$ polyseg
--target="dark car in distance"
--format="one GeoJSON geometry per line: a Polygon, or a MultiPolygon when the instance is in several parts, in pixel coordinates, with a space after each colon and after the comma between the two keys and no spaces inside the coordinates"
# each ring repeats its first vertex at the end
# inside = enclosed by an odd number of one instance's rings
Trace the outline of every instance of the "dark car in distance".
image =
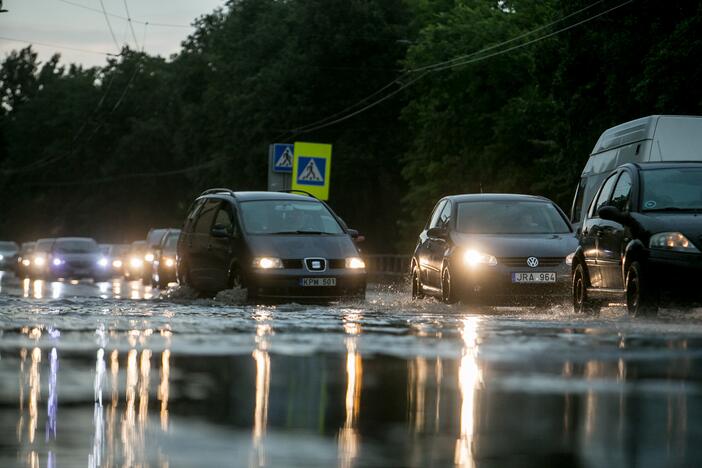
{"type": "Polygon", "coordinates": [[[49,279],[74,279],[91,278],[95,281],[105,281],[111,277],[111,266],[108,259],[94,239],[82,237],[63,237],[55,239],[49,258],[48,275],[49,279]]]}
{"type": "Polygon", "coordinates": [[[179,282],[203,293],[211,294],[224,289],[241,286],[247,290],[248,297],[263,300],[293,300],[317,302],[325,302],[342,298],[365,298],[366,280],[365,265],[354,243],[357,232],[346,227],[344,222],[323,202],[311,196],[274,192],[235,192],[225,189],[211,189],[203,193],[192,205],[178,242],[178,262],[177,269],[179,282]]]}
{"type": "Polygon", "coordinates": [[[21,278],[27,278],[30,276],[30,272],[32,263],[32,257],[36,244],[35,242],[24,242],[21,246],[17,259],[17,275],[21,278]]]}
{"type": "Polygon", "coordinates": [[[179,229],[168,229],[162,237],[159,245],[153,250],[154,258],[152,264],[151,284],[155,287],[164,288],[168,286],[168,284],[177,280],[176,273],[176,265],[177,245],[181,230],[179,229]]]}
{"type": "Polygon", "coordinates": [[[20,248],[16,242],[10,241],[0,241],[0,270],[8,270],[15,271],[17,266],[17,260],[20,248]]]}
{"type": "Polygon", "coordinates": [[[411,264],[412,295],[416,298],[426,295],[436,296],[446,303],[462,302],[489,305],[520,303],[532,304],[557,301],[568,297],[570,284],[570,262],[578,243],[565,214],[551,201],[543,197],[511,194],[466,194],[445,197],[438,202],[418,240],[411,264]]]}
{"type": "Polygon", "coordinates": [[[573,303],[576,311],[597,312],[603,302],[625,298],[630,314],[656,313],[662,301],[688,303],[702,300],[700,281],[702,274],[702,163],[689,162],[631,163],[620,166],[603,181],[585,216],[580,241],[573,264],[573,303]]]}

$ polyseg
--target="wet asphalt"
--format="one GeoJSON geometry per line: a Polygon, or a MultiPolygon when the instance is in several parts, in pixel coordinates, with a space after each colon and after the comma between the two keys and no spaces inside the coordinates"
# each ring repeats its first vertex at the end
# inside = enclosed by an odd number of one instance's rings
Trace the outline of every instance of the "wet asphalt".
{"type": "Polygon", "coordinates": [[[0,279],[0,467],[149,466],[297,466],[302,467],[451,466],[482,467],[702,467],[702,310],[664,310],[655,318],[630,318],[621,306],[609,307],[598,316],[575,315],[566,305],[549,308],[478,308],[444,305],[430,299],[412,302],[404,286],[371,286],[366,301],[317,306],[290,304],[260,306],[241,303],[238,292],[225,292],[212,299],[198,299],[174,287],[164,292],[133,282],[32,282],[4,274],[0,279]]]}

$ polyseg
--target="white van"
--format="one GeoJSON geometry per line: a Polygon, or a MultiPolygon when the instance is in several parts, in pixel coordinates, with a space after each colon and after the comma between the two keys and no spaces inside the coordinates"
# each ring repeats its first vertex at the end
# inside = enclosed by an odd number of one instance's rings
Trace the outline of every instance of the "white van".
{"type": "Polygon", "coordinates": [[[575,195],[571,211],[571,221],[578,232],[587,209],[605,176],[617,167],[625,163],[638,162],[681,161],[702,161],[702,117],[694,116],[680,116],[654,115],[631,121],[608,129],[599,138],[582,173],[575,195]]]}

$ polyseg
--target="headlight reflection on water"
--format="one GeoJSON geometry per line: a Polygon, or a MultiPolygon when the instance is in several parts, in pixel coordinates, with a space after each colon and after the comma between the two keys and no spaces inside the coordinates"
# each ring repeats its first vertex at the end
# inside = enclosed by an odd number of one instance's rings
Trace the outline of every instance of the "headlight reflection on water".
{"type": "Polygon", "coordinates": [[[460,435],[456,442],[454,462],[457,466],[466,467],[475,467],[475,459],[473,451],[473,439],[475,426],[476,396],[475,391],[482,379],[481,372],[477,362],[478,352],[477,334],[478,324],[478,318],[468,318],[463,321],[461,333],[463,341],[463,349],[459,367],[459,385],[461,396],[460,429],[460,435]]]}

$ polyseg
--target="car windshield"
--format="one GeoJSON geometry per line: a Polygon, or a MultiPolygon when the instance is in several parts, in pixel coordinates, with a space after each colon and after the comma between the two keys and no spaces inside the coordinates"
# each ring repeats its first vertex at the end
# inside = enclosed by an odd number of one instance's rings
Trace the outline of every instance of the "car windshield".
{"type": "Polygon", "coordinates": [[[99,251],[98,245],[94,242],[89,240],[69,240],[65,241],[57,241],[53,249],[58,253],[70,254],[77,253],[95,253],[99,251]]]}
{"type": "Polygon", "coordinates": [[[263,201],[241,202],[241,211],[245,230],[250,234],[302,234],[307,233],[336,235],[342,234],[343,230],[335,218],[325,205],[317,201],[267,200],[263,201]]]}
{"type": "Polygon", "coordinates": [[[671,168],[646,170],[642,171],[642,188],[641,209],[645,211],[688,210],[702,210],[702,168],[691,168],[671,168]]]}
{"type": "Polygon", "coordinates": [[[39,241],[38,241],[35,247],[35,251],[39,252],[43,252],[46,253],[50,251],[53,245],[54,241],[52,240],[41,240],[39,241]]]}
{"type": "Polygon", "coordinates": [[[179,234],[169,234],[166,239],[165,241],[164,248],[167,250],[175,250],[177,246],[177,243],[179,238],[179,234]]]}
{"type": "Polygon", "coordinates": [[[521,201],[481,201],[477,202],[463,202],[458,204],[457,225],[457,232],[471,234],[561,234],[571,232],[569,226],[553,204],[545,202],[521,201]]]}
{"type": "Polygon", "coordinates": [[[0,250],[5,251],[17,251],[19,246],[15,243],[10,241],[0,241],[0,250]]]}

